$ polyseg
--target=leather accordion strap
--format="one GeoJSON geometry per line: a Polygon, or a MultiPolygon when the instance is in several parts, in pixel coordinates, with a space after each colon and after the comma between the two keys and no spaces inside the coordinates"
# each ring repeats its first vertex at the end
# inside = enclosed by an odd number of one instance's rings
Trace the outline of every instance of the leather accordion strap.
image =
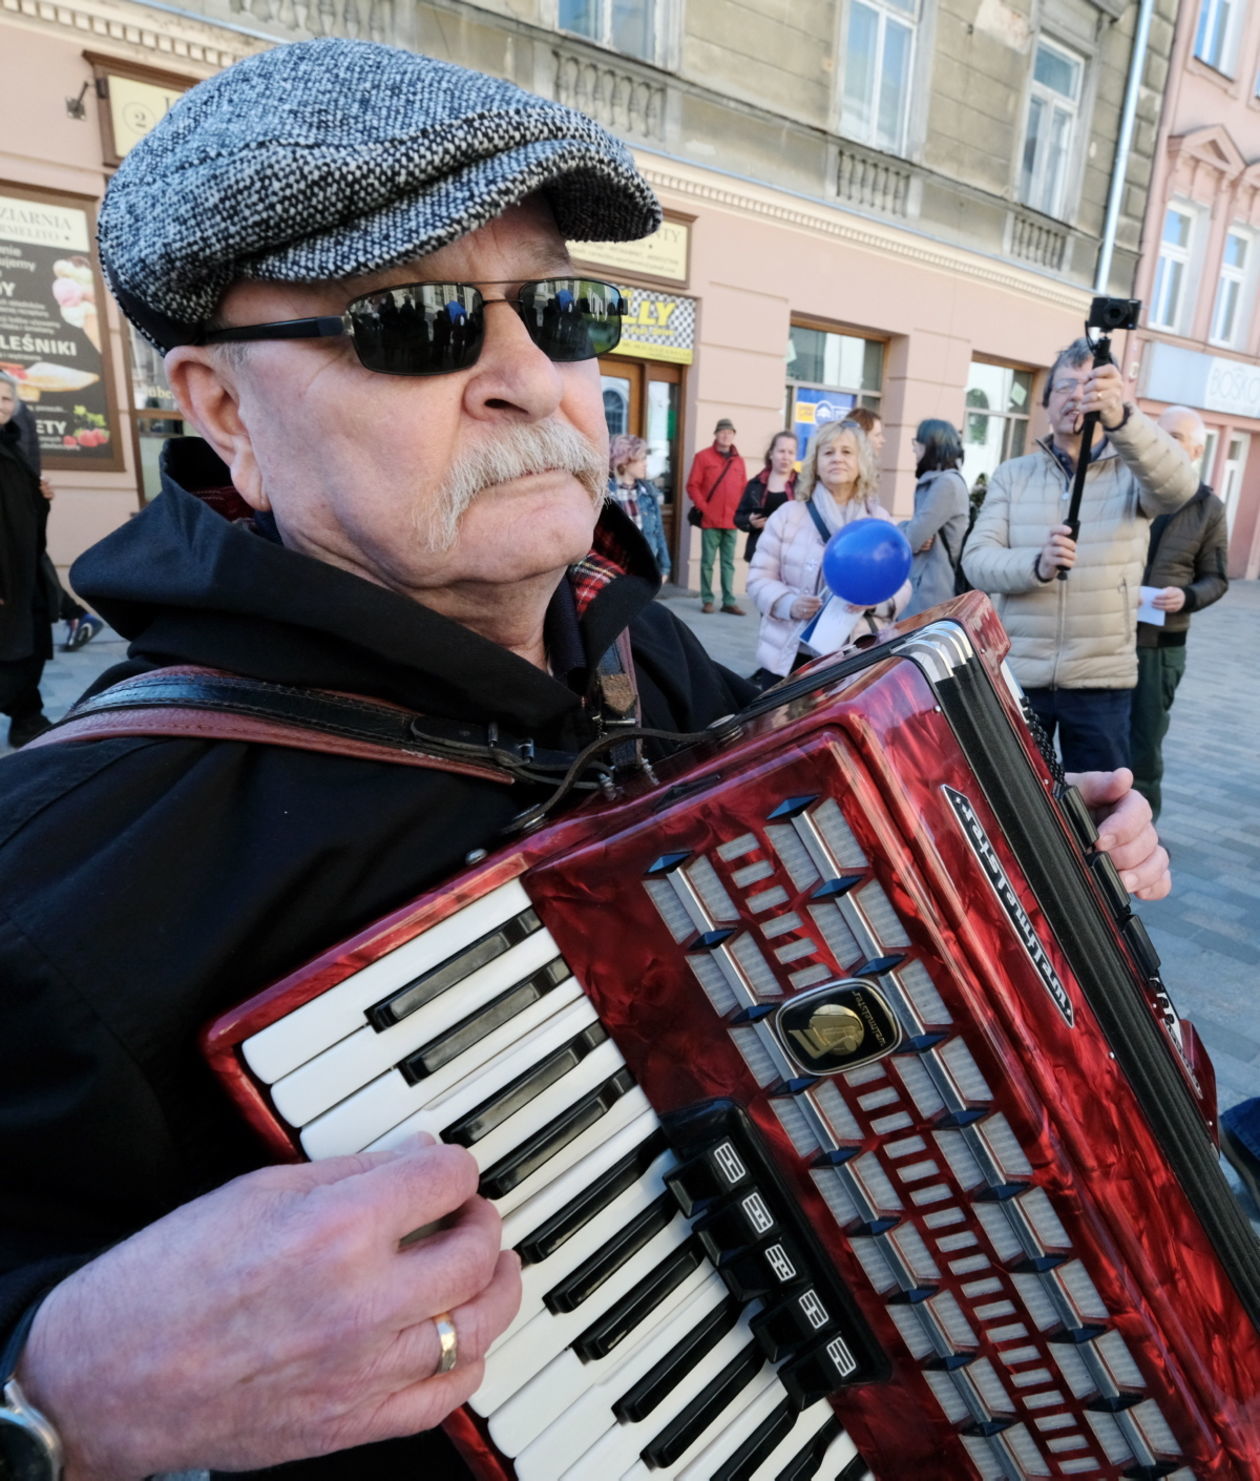
{"type": "Polygon", "coordinates": [[[515,780],[511,763],[535,760],[529,742],[515,742],[491,729],[420,716],[402,707],[350,694],[270,683],[196,665],[162,668],[122,682],[79,704],[61,722],[28,744],[28,749],[54,743],[122,737],[178,737],[244,741],[335,754],[464,774],[508,784],[515,780]]]}
{"type": "MultiPolygon", "coordinates": [[[[599,719],[604,729],[611,733],[636,727],[639,722],[639,698],[628,631],[623,630],[600,660],[598,683],[602,704],[599,719]]],[[[611,758],[616,766],[635,766],[641,758],[641,744],[636,740],[619,740],[611,749],[611,758]]]]}

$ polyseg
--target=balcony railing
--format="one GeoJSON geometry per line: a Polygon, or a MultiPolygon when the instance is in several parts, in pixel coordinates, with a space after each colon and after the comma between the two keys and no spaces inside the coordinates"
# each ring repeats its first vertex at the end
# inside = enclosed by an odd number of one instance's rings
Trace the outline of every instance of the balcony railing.
{"type": "Polygon", "coordinates": [[[901,218],[907,217],[912,172],[910,166],[892,160],[885,156],[858,149],[846,141],[839,147],[836,177],[837,198],[842,202],[884,215],[901,218]]]}
{"type": "Polygon", "coordinates": [[[1009,220],[1009,253],[1012,258],[1055,272],[1063,272],[1066,266],[1070,232],[1065,225],[1044,217],[1018,209],[1012,209],[1009,220]]]}
{"type": "Polygon", "coordinates": [[[554,70],[554,93],[557,100],[592,116],[614,133],[657,142],[665,142],[666,90],[664,86],[637,73],[619,61],[598,59],[557,47],[553,50],[554,70]]]}

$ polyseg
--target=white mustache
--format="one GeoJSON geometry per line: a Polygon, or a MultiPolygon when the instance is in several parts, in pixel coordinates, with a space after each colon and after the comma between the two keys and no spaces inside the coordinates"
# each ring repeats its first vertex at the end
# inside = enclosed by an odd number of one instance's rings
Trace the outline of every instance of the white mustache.
{"type": "Polygon", "coordinates": [[[561,471],[571,473],[587,491],[596,510],[603,501],[607,478],[604,452],[567,423],[556,420],[522,425],[508,425],[487,436],[486,440],[461,453],[434,494],[416,506],[416,528],[424,548],[442,554],[453,546],[463,514],[486,488],[534,474],[561,471]]]}

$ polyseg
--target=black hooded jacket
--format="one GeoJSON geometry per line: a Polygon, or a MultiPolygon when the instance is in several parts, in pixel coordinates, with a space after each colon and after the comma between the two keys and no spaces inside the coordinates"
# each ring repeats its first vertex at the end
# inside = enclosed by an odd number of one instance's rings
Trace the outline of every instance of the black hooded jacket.
{"type": "Polygon", "coordinates": [[[0,426],[0,661],[22,660],[34,655],[48,658],[52,652],[49,624],[56,614],[42,571],[49,504],[40,491],[38,477],[26,460],[17,417],[0,426]]]}
{"type": "MultiPolygon", "coordinates": [[[[40,1291],[111,1243],[266,1159],[200,1061],[195,1035],[209,1019],[459,869],[470,849],[492,845],[499,830],[537,796],[522,788],[413,767],[227,741],[123,738],[23,750],[0,767],[0,1137],[6,1170],[0,1182],[0,1333],[40,1291]]],[[[231,521],[169,479],[161,498],[75,564],[75,586],[130,642],[130,660],[101,682],[172,662],[203,664],[261,678],[368,694],[430,714],[498,724],[547,748],[574,751],[593,735],[581,694],[600,654],[629,626],[645,723],[692,731],[748,701],[751,687],[711,662],[685,628],[653,600],[659,580],[645,543],[616,510],[601,517],[600,544],[621,554],[622,573],[602,585],[581,616],[552,603],[552,655],[569,647],[568,684],[427,609],[231,521]]],[[[404,1475],[393,1445],[283,1468],[286,1478],[404,1475]]],[[[175,443],[167,470],[199,485],[227,485],[227,472],[199,441],[175,443]]],[[[404,1442],[428,1461],[415,1475],[464,1475],[439,1436],[404,1442]]]]}

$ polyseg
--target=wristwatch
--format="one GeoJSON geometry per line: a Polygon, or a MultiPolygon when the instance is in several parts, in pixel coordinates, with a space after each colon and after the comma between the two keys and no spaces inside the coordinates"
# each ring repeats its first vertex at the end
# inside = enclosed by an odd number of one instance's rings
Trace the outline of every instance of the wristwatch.
{"type": "Polygon", "coordinates": [[[63,1465],[62,1442],[53,1425],[27,1401],[15,1376],[15,1371],[36,1313],[42,1301],[42,1296],[25,1313],[5,1345],[0,1360],[0,1481],[60,1481],[63,1465]]]}

